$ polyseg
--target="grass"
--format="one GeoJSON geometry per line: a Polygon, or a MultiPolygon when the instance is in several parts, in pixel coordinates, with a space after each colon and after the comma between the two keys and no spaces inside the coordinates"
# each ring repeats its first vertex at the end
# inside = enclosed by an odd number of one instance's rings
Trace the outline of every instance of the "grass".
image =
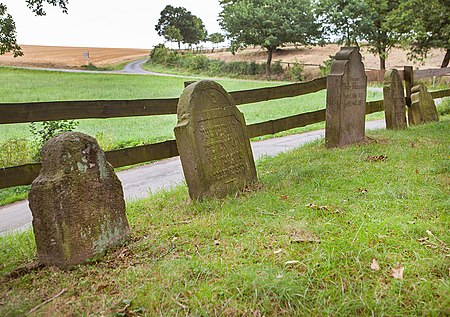
{"type": "MultiPolygon", "coordinates": [[[[1,102],[22,102],[63,100],[136,99],[174,97],[178,97],[183,89],[184,78],[127,75],[59,73],[6,68],[0,68],[0,88],[1,102]]],[[[105,150],[146,143],[150,143],[174,138],[173,128],[176,124],[176,115],[171,115],[160,116],[81,120],[78,130],[97,137],[100,143],[105,150]]],[[[325,108],[325,91],[303,96],[240,106],[241,111],[245,114],[248,125],[249,124],[325,108]]],[[[0,144],[5,143],[12,139],[30,139],[28,124],[10,124],[0,126],[0,144]]],[[[219,80],[228,91],[241,90],[277,85],[269,82],[233,80],[219,80]]],[[[369,92],[369,100],[380,98],[380,93],[374,92],[369,92]]]]}
{"type": "MultiPolygon", "coordinates": [[[[148,76],[51,72],[0,67],[0,102],[22,102],[68,100],[96,100],[161,98],[178,97],[182,92],[185,78],[148,76]]],[[[158,142],[170,139],[174,139],[173,128],[176,124],[176,115],[81,120],[77,130],[94,136],[104,150],[108,150],[158,142]]],[[[247,124],[260,122],[324,108],[325,102],[325,91],[298,97],[245,105],[240,107],[246,118],[247,124]]],[[[0,167],[24,164],[32,161],[33,153],[36,149],[31,142],[31,136],[28,123],[16,124],[0,125],[0,167]]],[[[229,91],[249,89],[277,85],[281,83],[223,79],[218,81],[229,91]]],[[[27,188],[21,187],[5,190],[0,190],[0,206],[26,198],[27,188]]],[[[279,136],[324,128],[324,122],[305,127],[290,130],[274,135],[279,136]]],[[[372,100],[380,98],[380,93],[369,91],[368,98],[372,100]]],[[[379,118],[381,114],[373,114],[367,119],[379,118]]],[[[264,139],[272,136],[265,136],[256,139],[264,139]]]]}
{"type": "Polygon", "coordinates": [[[265,158],[257,163],[259,183],[236,197],[190,203],[185,185],[153,195],[146,199],[127,204],[127,211],[132,230],[132,241],[122,248],[111,251],[101,261],[78,266],[71,271],[65,272],[36,265],[36,253],[31,231],[0,238],[0,316],[21,315],[67,288],[65,293],[39,308],[36,315],[181,316],[345,316],[361,315],[416,316],[420,315],[443,316],[450,314],[450,248],[450,158],[448,154],[450,116],[444,116],[439,123],[417,126],[401,131],[373,131],[368,134],[372,142],[343,149],[326,150],[321,140],[273,158],[265,158]],[[391,278],[392,268],[404,267],[404,279],[391,278]],[[372,259],[376,259],[380,267],[379,271],[370,270],[372,259]]]}

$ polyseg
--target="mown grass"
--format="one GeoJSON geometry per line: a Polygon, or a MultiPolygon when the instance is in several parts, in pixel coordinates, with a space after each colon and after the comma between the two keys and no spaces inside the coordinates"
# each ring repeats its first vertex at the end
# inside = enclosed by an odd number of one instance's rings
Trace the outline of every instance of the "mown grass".
{"type": "MultiPolygon", "coordinates": [[[[5,68],[0,68],[0,102],[21,102],[67,100],[93,100],[163,98],[178,97],[183,89],[184,78],[128,75],[59,73],[5,68]]],[[[81,120],[78,130],[99,137],[101,145],[106,149],[159,141],[173,138],[173,128],[176,124],[176,115],[171,115],[161,116],[107,119],[97,119],[81,120]]],[[[325,90],[317,93],[303,96],[241,106],[240,108],[244,113],[249,124],[325,108],[325,90]]],[[[0,125],[0,144],[12,139],[30,138],[28,124],[0,125]]],[[[218,80],[228,91],[241,90],[278,85],[269,82],[233,80],[218,80]]],[[[368,92],[371,100],[380,98],[380,93],[374,92],[368,92]]]]}
{"type": "Polygon", "coordinates": [[[444,116],[439,123],[418,126],[402,131],[371,131],[367,143],[342,149],[326,150],[322,140],[273,158],[265,158],[257,163],[259,182],[248,191],[224,199],[190,203],[185,186],[151,196],[147,199],[128,203],[127,211],[132,230],[132,241],[125,247],[112,251],[100,261],[79,266],[68,272],[33,265],[36,255],[31,232],[0,238],[0,293],[0,315],[21,315],[67,288],[65,293],[40,308],[37,315],[94,315],[201,316],[349,316],[358,315],[417,316],[421,315],[442,316],[450,314],[450,231],[450,159],[448,151],[450,144],[450,116],[444,116]],[[393,279],[390,271],[398,266],[404,266],[404,279],[393,279]],[[371,270],[372,258],[379,263],[380,271],[371,270]]]}

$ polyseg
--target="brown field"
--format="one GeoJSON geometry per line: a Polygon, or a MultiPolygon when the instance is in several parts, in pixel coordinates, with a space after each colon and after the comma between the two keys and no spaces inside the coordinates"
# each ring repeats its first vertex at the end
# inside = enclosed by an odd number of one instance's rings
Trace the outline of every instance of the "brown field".
{"type": "MultiPolygon", "coordinates": [[[[331,56],[335,54],[339,49],[339,45],[330,44],[323,47],[284,47],[278,50],[273,57],[273,61],[292,62],[300,62],[307,64],[320,65],[331,56]]],[[[408,61],[407,56],[407,51],[400,49],[393,49],[390,53],[386,64],[387,68],[399,68],[407,65],[411,65],[415,68],[425,69],[426,68],[439,68],[446,51],[436,49],[432,50],[429,55],[424,64],[417,62],[408,61]]],[[[267,58],[267,54],[265,50],[260,48],[248,48],[233,55],[229,52],[222,51],[222,52],[206,54],[208,57],[228,61],[242,61],[240,60],[250,61],[265,62],[267,58]]],[[[366,48],[362,48],[363,61],[365,65],[366,69],[379,69],[379,58],[368,52],[366,48]]]]}
{"type": "Polygon", "coordinates": [[[149,55],[149,50],[143,49],[106,48],[69,47],[44,46],[22,45],[21,46],[25,56],[15,58],[10,54],[0,55],[0,65],[7,66],[34,67],[69,68],[78,68],[90,62],[96,66],[100,66],[115,65],[124,62],[138,59],[149,55]],[[89,61],[82,55],[88,51],[90,57],[89,61]]]}
{"type": "MultiPolygon", "coordinates": [[[[9,66],[41,67],[64,68],[78,68],[89,63],[82,53],[89,52],[90,60],[88,61],[99,67],[118,64],[148,56],[149,50],[143,49],[105,48],[70,47],[62,47],[22,45],[24,57],[13,58],[11,54],[0,55],[0,65],[9,66]]],[[[334,55],[339,49],[339,45],[328,45],[323,47],[311,47],[307,48],[301,47],[285,47],[277,51],[274,55],[273,61],[292,62],[301,62],[306,64],[305,71],[316,72],[318,67],[313,65],[320,65],[332,55],[334,55]]],[[[387,62],[387,68],[401,68],[405,65],[412,65],[416,68],[424,69],[427,68],[439,68],[445,52],[438,49],[432,50],[423,64],[416,62],[408,61],[406,51],[399,49],[393,49],[389,55],[387,62]]],[[[222,51],[206,54],[210,58],[228,61],[250,61],[265,62],[267,57],[266,50],[259,48],[249,48],[232,55],[230,52],[222,51]]],[[[378,57],[368,53],[366,48],[362,48],[362,53],[366,69],[379,69],[379,62],[378,57]]]]}

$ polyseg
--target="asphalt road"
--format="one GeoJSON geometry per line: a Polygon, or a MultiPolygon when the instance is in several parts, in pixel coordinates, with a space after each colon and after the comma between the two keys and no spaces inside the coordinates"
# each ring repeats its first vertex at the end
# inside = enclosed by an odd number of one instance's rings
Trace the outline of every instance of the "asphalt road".
{"type": "MultiPolygon", "coordinates": [[[[141,166],[117,173],[123,185],[125,198],[128,201],[146,197],[151,193],[185,183],[184,178],[179,157],[175,157],[169,159],[163,160],[147,165],[141,166]]],[[[263,156],[273,156],[300,146],[308,142],[324,137],[325,130],[319,130],[306,133],[271,139],[251,143],[253,154],[256,160],[263,156]]],[[[31,212],[28,206],[28,201],[23,201],[8,206],[0,207],[0,235],[2,235],[29,227],[32,220],[31,212]]],[[[384,120],[371,121],[366,123],[366,129],[376,129],[385,127],[384,120]]]]}

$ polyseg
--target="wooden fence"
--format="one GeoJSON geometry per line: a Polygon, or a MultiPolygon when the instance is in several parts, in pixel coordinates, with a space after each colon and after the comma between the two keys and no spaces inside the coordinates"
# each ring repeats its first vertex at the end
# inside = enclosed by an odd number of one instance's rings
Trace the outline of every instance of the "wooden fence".
{"type": "MultiPolygon", "coordinates": [[[[176,114],[178,98],[161,99],[98,101],[76,101],[54,102],[24,103],[8,103],[0,104],[0,124],[7,124],[69,119],[104,118],[176,114]]],[[[298,96],[308,94],[326,89],[326,76],[307,82],[290,84],[274,87],[237,91],[230,93],[238,105],[298,96]]],[[[106,152],[106,158],[116,168],[145,162],[179,156],[175,140],[170,140],[158,143],[110,151],[106,152]]],[[[325,121],[325,109],[249,125],[248,129],[250,137],[262,136],[325,121]]],[[[0,169],[0,189],[22,185],[29,185],[39,174],[41,167],[40,163],[28,164],[0,169]]],[[[413,71],[409,76],[410,83],[406,82],[408,100],[408,91],[412,86],[413,76],[420,78],[433,76],[444,71],[440,70],[413,71]]],[[[383,111],[383,100],[366,102],[366,114],[383,111]]],[[[450,89],[432,92],[433,99],[450,96],[450,89]]]]}

